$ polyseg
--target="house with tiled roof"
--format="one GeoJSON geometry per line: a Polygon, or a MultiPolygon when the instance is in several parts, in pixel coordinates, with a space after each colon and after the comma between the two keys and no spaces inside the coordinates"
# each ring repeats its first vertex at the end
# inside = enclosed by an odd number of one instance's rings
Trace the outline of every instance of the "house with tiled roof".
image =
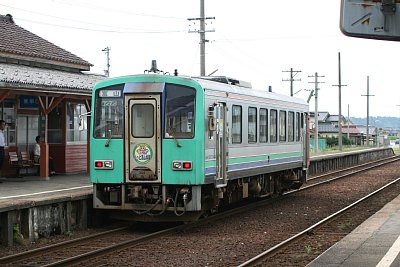
{"type": "MultiPolygon", "coordinates": [[[[7,122],[6,137],[6,159],[9,152],[31,152],[37,135],[41,136],[41,148],[40,175],[47,177],[49,173],[48,157],[53,159],[56,172],[63,173],[83,172],[87,171],[88,154],[87,149],[88,134],[87,129],[87,115],[90,111],[91,92],[94,84],[106,78],[105,76],[86,73],[84,71],[90,71],[91,64],[78,56],[17,25],[11,15],[0,15],[0,118],[7,122]],[[79,129],[80,117],[83,118],[83,130],[79,129]]],[[[2,170],[2,176],[15,172],[14,168],[6,163],[2,170]]]]}
{"type": "MultiPolygon", "coordinates": [[[[323,138],[332,137],[339,137],[339,115],[332,115],[328,112],[318,112],[318,132],[319,136],[323,138]]],[[[342,128],[342,134],[350,140],[352,144],[359,145],[364,145],[366,136],[364,126],[355,125],[350,121],[343,116],[340,121],[342,128]]],[[[311,135],[315,134],[315,112],[310,112],[310,123],[311,135]]],[[[370,137],[374,139],[375,131],[376,133],[375,127],[371,127],[369,131],[370,133],[370,137]]]]}

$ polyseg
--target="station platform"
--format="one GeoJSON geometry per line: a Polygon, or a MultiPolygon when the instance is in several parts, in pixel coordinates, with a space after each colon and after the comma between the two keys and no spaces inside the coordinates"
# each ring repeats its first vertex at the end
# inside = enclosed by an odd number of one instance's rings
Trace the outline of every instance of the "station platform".
{"type": "Polygon", "coordinates": [[[15,229],[26,239],[33,242],[43,236],[49,236],[57,234],[65,234],[77,229],[83,229],[87,228],[92,200],[93,187],[90,183],[90,179],[87,174],[65,175],[60,174],[48,178],[44,178],[36,176],[27,176],[16,178],[0,178],[0,244],[7,246],[12,246],[16,242],[14,233],[15,229]]]}
{"type": "Polygon", "coordinates": [[[46,198],[58,198],[63,195],[80,194],[87,194],[92,192],[92,186],[90,182],[90,178],[88,174],[75,174],[73,175],[57,175],[47,178],[43,178],[36,176],[26,176],[18,178],[0,178],[0,209],[15,205],[15,203],[23,201],[33,201],[46,198]]]}
{"type": "Polygon", "coordinates": [[[352,232],[322,254],[306,267],[334,267],[338,266],[343,267],[367,267],[371,266],[382,267],[391,267],[400,266],[400,195],[389,203],[359,226],[352,232]]]}

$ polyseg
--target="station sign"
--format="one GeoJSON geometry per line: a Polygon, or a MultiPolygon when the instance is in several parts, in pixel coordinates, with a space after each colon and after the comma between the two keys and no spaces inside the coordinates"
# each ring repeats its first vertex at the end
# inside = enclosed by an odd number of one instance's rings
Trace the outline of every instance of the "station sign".
{"type": "Polygon", "coordinates": [[[348,36],[374,39],[398,41],[400,40],[400,0],[341,0],[340,28],[343,33],[348,36]]]}

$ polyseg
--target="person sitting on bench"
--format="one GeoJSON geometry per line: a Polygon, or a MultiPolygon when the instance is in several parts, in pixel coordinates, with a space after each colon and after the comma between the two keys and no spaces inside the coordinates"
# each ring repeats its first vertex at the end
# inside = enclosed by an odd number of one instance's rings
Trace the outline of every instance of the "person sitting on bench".
{"type": "MultiPolygon", "coordinates": [[[[36,144],[34,146],[34,152],[33,150],[34,158],[34,162],[36,163],[40,163],[40,136],[36,136],[35,140],[36,142],[36,144]]],[[[53,159],[50,156],[49,158],[49,169],[50,175],[54,175],[55,174],[54,167],[53,159]]]]}

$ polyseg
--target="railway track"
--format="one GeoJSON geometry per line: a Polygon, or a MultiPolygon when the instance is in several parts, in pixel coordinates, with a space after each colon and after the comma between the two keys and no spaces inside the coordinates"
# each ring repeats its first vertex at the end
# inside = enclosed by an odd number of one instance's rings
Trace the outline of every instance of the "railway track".
{"type": "MultiPolygon", "coordinates": [[[[252,266],[272,266],[275,264],[270,262],[266,265],[266,260],[280,253],[284,254],[284,251],[289,247],[293,245],[300,240],[310,235],[314,235],[317,230],[325,227],[334,221],[341,217],[345,217],[352,210],[357,206],[359,206],[366,202],[389,187],[400,182],[400,177],[390,182],[360,199],[350,204],[342,209],[310,226],[306,229],[296,234],[265,251],[237,266],[243,267],[252,266]]],[[[317,185],[330,182],[366,171],[387,164],[395,162],[400,160],[400,156],[393,156],[393,157],[382,159],[343,169],[312,177],[309,180],[311,184],[303,187],[297,191],[306,190],[317,185]]],[[[295,193],[295,191],[286,193],[287,194],[291,194],[295,193]]],[[[339,239],[343,237],[342,235],[339,239]]]]}
{"type": "Polygon", "coordinates": [[[333,214],[316,223],[304,230],[285,240],[271,248],[254,257],[243,263],[239,265],[239,267],[256,266],[265,266],[261,263],[263,263],[269,258],[281,252],[291,245],[297,242],[301,239],[306,237],[323,227],[328,225],[328,224],[349,212],[355,207],[365,202],[376,195],[376,194],[380,193],[392,185],[400,182],[400,177],[384,186],[362,198],[352,203],[344,208],[333,214]]]}
{"type": "MultiPolygon", "coordinates": [[[[280,197],[262,200],[248,205],[220,213],[197,222],[170,228],[147,235],[134,236],[126,233],[126,229],[119,229],[109,233],[105,236],[98,236],[88,240],[80,240],[64,242],[68,244],[58,244],[54,246],[59,248],[47,247],[27,252],[17,255],[0,258],[0,265],[5,266],[22,266],[22,264],[33,266],[66,266],[88,264],[95,266],[96,258],[103,258],[100,262],[104,260],[104,255],[136,246],[141,243],[145,243],[152,240],[158,240],[164,236],[173,235],[177,233],[190,232],[190,229],[195,229],[204,225],[211,225],[215,222],[227,217],[232,216],[273,203],[278,200],[284,199],[286,196],[298,193],[300,191],[304,191],[325,183],[329,183],[339,178],[332,178],[332,173],[322,176],[314,177],[310,184],[298,190],[285,193],[280,197]],[[125,239],[120,239],[116,233],[120,230],[125,239]],[[107,242],[103,242],[98,240],[108,240],[113,240],[114,244],[107,242]],[[65,251],[75,251],[75,255],[70,255],[65,251]],[[71,249],[72,245],[79,249],[71,249]],[[96,245],[102,243],[101,247],[96,245]],[[74,241],[78,243],[73,245],[74,241]],[[80,248],[86,248],[81,250],[80,248]]],[[[372,167],[371,164],[364,164],[361,169],[370,169],[376,166],[400,160],[398,157],[383,161],[375,162],[372,167]]],[[[262,252],[270,255],[279,253],[279,247],[283,247],[293,241],[286,241],[286,245],[276,245],[275,252],[262,252]]],[[[354,169],[346,169],[347,174],[342,174],[338,177],[342,178],[357,173],[354,169]]],[[[314,229],[308,228],[304,231],[303,235],[308,233],[314,229]]],[[[300,232],[298,237],[293,237],[294,240],[301,238],[300,232]]],[[[357,172],[362,171],[357,165],[357,172]]],[[[250,266],[254,264],[249,262],[250,265],[242,265],[245,266],[250,266]]],[[[336,171],[334,175],[338,174],[336,171]]],[[[139,251],[144,248],[140,248],[139,251]]]]}
{"type": "MultiPolygon", "coordinates": [[[[111,247],[117,247],[114,243],[122,244],[134,240],[144,240],[150,236],[152,236],[141,232],[132,232],[129,227],[120,227],[118,228],[87,236],[39,248],[16,254],[0,258],[0,266],[61,266],[78,261],[82,258],[88,257],[97,251],[101,251],[109,249],[111,247]]],[[[163,231],[159,231],[158,234],[163,231]]]]}

